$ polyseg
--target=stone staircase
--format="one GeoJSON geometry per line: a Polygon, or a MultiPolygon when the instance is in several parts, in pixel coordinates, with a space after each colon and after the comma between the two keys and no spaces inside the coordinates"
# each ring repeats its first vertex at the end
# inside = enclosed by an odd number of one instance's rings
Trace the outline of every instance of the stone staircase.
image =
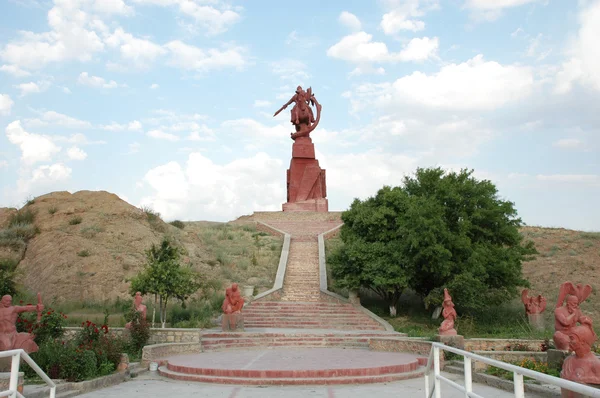
{"type": "Polygon", "coordinates": [[[353,305],[328,302],[307,302],[259,301],[244,307],[244,322],[246,328],[279,328],[312,329],[359,330],[386,330],[383,326],[353,305]]]}
{"type": "Polygon", "coordinates": [[[318,235],[341,225],[340,213],[317,213],[263,212],[247,218],[246,221],[252,220],[261,221],[291,236],[287,266],[280,301],[255,301],[244,307],[244,322],[246,328],[324,329],[352,331],[383,331],[385,327],[355,306],[345,303],[339,303],[323,297],[320,289],[318,235]]]}

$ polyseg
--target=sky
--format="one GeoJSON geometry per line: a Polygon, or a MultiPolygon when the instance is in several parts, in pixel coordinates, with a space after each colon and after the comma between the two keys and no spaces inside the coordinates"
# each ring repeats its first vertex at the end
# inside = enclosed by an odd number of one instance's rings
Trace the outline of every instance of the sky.
{"type": "Polygon", "coordinates": [[[326,169],[330,211],[346,210],[354,198],[367,199],[385,185],[396,186],[419,167],[441,167],[448,170],[472,169],[476,178],[492,180],[502,199],[512,201],[525,224],[593,231],[600,230],[600,30],[600,0],[343,0],[290,2],[234,0],[0,0],[0,207],[19,207],[30,198],[53,191],[106,190],[135,205],[151,207],[166,219],[227,221],[255,211],[279,211],[286,198],[286,173],[291,155],[289,108],[276,117],[272,116],[294,93],[296,86],[311,87],[323,107],[320,125],[311,135],[321,167],[326,169]]]}

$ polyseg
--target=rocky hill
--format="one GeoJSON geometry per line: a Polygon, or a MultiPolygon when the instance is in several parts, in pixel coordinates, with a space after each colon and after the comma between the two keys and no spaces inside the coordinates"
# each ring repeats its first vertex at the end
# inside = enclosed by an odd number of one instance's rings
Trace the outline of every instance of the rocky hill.
{"type": "MultiPolygon", "coordinates": [[[[218,280],[222,285],[235,281],[241,282],[252,278],[265,288],[270,286],[274,277],[280,248],[279,238],[258,234],[250,227],[230,227],[221,223],[185,223],[186,228],[181,229],[162,221],[158,214],[132,206],[115,195],[107,192],[81,191],[73,194],[66,192],[55,192],[32,199],[20,212],[30,211],[35,215],[34,222],[37,232],[24,247],[10,242],[0,246],[0,257],[11,257],[20,260],[17,269],[19,282],[30,292],[41,292],[46,301],[104,301],[128,296],[129,284],[126,280],[141,271],[145,260],[144,252],[153,243],[157,243],[167,234],[187,251],[182,261],[191,264],[209,280],[218,280]],[[240,241],[248,246],[258,242],[262,246],[272,247],[276,250],[264,250],[257,254],[250,249],[233,253],[228,249],[234,246],[233,240],[240,246],[240,241]],[[254,255],[254,266],[249,266],[254,255]],[[215,253],[215,248],[221,248],[219,253],[215,253]]],[[[10,217],[18,210],[2,208],[0,212],[0,228],[7,228],[10,217]]]]}

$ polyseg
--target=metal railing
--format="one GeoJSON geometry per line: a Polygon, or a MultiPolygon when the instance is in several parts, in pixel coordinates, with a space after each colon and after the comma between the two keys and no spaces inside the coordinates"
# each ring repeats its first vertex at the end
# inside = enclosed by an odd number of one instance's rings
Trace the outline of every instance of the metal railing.
{"type": "Polygon", "coordinates": [[[50,398],[55,398],[56,392],[56,385],[23,349],[15,349],[17,350],[0,351],[0,358],[12,357],[9,386],[8,390],[0,392],[0,397],[20,398],[24,398],[22,394],[17,391],[18,385],[20,361],[21,356],[25,361],[40,377],[50,388],[50,398]]]}
{"type": "Polygon", "coordinates": [[[473,392],[472,381],[472,370],[471,365],[473,360],[479,361],[495,367],[503,369],[513,373],[514,389],[514,396],[517,398],[524,398],[524,376],[577,393],[594,398],[600,398],[600,390],[589,386],[549,375],[503,362],[445,345],[441,343],[433,342],[424,376],[425,380],[425,390],[426,398],[441,398],[441,381],[464,393],[465,397],[480,398],[485,398],[473,392]],[[464,385],[459,384],[441,375],[440,364],[440,350],[445,350],[464,357],[464,385]],[[430,375],[433,365],[433,389],[430,381],[430,375]]]}

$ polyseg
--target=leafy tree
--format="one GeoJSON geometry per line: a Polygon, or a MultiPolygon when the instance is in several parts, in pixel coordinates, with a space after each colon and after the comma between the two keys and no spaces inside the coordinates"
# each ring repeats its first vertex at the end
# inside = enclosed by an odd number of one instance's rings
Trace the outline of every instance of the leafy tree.
{"type": "Polygon", "coordinates": [[[143,295],[148,293],[153,294],[159,298],[160,320],[163,328],[165,327],[166,317],[166,310],[169,299],[173,297],[184,303],[189,296],[198,290],[201,285],[200,280],[200,275],[193,271],[190,266],[182,266],[179,261],[181,254],[180,249],[174,245],[169,239],[164,238],[159,246],[152,244],[151,248],[146,251],[147,262],[144,269],[136,276],[131,281],[130,292],[133,294],[139,290],[143,295]]]}
{"type": "Polygon", "coordinates": [[[19,262],[9,259],[0,259],[0,296],[8,294],[13,296],[18,293],[17,286],[15,282],[16,272],[16,267],[19,262]]]}
{"type": "Polygon", "coordinates": [[[449,289],[458,308],[477,309],[503,302],[515,296],[519,286],[528,286],[528,282],[523,278],[521,264],[536,253],[533,242],[524,242],[518,230],[522,223],[512,203],[499,198],[494,184],[487,180],[479,181],[472,176],[473,171],[445,172],[440,168],[418,168],[414,177],[405,177],[403,187],[383,187],[375,196],[362,201],[356,199],[342,217],[344,224],[341,231],[342,246],[331,255],[332,273],[339,286],[349,287],[364,286],[377,292],[390,303],[391,314],[401,291],[408,286],[424,298],[425,306],[441,304],[444,286],[449,289]],[[384,285],[386,294],[380,292],[384,285]]]}

